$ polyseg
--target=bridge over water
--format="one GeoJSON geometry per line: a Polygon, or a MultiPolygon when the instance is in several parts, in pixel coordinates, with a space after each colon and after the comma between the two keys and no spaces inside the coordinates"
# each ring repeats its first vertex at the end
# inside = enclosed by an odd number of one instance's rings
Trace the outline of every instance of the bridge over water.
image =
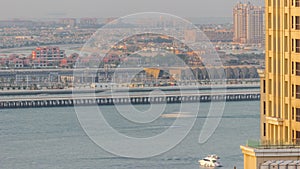
{"type": "Polygon", "coordinates": [[[172,93],[156,93],[147,94],[143,93],[125,94],[118,94],[116,95],[112,93],[108,94],[97,95],[93,96],[92,94],[76,94],[73,96],[63,96],[57,97],[53,96],[33,97],[35,96],[12,98],[0,98],[0,108],[23,108],[46,107],[52,107],[75,106],[82,106],[97,105],[102,106],[106,105],[123,104],[147,104],[178,103],[205,102],[235,101],[255,101],[260,100],[260,96],[259,91],[237,91],[223,92],[220,91],[216,92],[211,92],[201,93],[197,92],[193,93],[178,92],[172,93]]]}

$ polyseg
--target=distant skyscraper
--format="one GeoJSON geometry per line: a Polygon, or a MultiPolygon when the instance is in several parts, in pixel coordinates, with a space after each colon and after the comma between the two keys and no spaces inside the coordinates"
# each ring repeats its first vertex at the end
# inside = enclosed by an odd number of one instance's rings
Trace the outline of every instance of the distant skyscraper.
{"type": "Polygon", "coordinates": [[[266,67],[265,71],[260,73],[261,77],[261,102],[260,127],[261,131],[260,136],[261,140],[260,143],[254,142],[248,142],[246,146],[241,146],[244,156],[244,169],[261,169],[268,166],[273,168],[278,167],[282,160],[286,160],[282,168],[293,168],[294,164],[288,160],[299,160],[300,156],[300,69],[300,0],[265,0],[266,4],[266,67]],[[279,160],[275,162],[270,160],[279,160]],[[270,163],[277,163],[277,165],[270,163]]]}
{"type": "Polygon", "coordinates": [[[76,26],[76,19],[74,18],[64,18],[60,19],[59,23],[65,26],[74,27],[76,26]]]}
{"type": "Polygon", "coordinates": [[[83,26],[96,26],[98,23],[98,19],[96,18],[81,18],[80,21],[80,25],[83,26]]]}
{"type": "Polygon", "coordinates": [[[251,4],[249,2],[245,4],[239,3],[234,7],[233,12],[234,33],[234,37],[233,41],[237,43],[248,44],[264,44],[264,8],[260,6],[255,6],[251,4]]]}

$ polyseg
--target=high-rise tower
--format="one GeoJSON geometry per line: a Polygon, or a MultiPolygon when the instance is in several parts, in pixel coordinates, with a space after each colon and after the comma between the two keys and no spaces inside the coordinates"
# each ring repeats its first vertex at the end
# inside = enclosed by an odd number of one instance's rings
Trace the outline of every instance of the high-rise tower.
{"type": "Polygon", "coordinates": [[[300,0],[267,0],[266,5],[266,68],[262,79],[261,120],[261,140],[269,144],[300,144],[300,0]]]}
{"type": "Polygon", "coordinates": [[[246,146],[240,146],[244,155],[244,163],[245,169],[259,169],[263,163],[269,160],[300,160],[300,71],[300,0],[266,0],[265,4],[266,26],[266,67],[265,71],[261,73],[261,125],[261,143],[250,143],[246,146]]]}
{"type": "Polygon", "coordinates": [[[260,6],[255,6],[249,3],[240,3],[236,4],[233,10],[233,16],[234,32],[234,36],[233,41],[237,43],[246,44],[264,44],[264,8],[260,6]]]}

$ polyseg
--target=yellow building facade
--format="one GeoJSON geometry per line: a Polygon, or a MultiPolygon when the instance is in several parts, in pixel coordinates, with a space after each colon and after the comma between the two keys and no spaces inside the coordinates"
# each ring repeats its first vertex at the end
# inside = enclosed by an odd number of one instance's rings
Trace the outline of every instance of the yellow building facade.
{"type": "Polygon", "coordinates": [[[300,139],[300,0],[266,0],[266,67],[261,84],[262,93],[261,106],[261,140],[267,144],[296,144],[300,139]]]}
{"type": "Polygon", "coordinates": [[[266,51],[266,63],[264,72],[260,72],[261,78],[261,120],[260,124],[261,131],[260,133],[261,141],[259,146],[240,146],[244,155],[244,169],[258,169],[262,163],[268,160],[300,160],[300,0],[265,0],[266,51]]]}

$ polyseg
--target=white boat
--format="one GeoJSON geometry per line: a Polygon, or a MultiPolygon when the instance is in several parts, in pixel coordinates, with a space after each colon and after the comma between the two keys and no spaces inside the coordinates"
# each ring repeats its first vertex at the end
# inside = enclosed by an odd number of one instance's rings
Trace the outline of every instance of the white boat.
{"type": "Polygon", "coordinates": [[[198,161],[201,166],[208,167],[220,167],[222,166],[219,160],[220,159],[217,155],[213,154],[215,155],[209,155],[206,157],[198,161]]]}
{"type": "Polygon", "coordinates": [[[217,160],[221,158],[215,154],[213,154],[211,155],[206,156],[209,157],[217,159],[217,160]]]}

